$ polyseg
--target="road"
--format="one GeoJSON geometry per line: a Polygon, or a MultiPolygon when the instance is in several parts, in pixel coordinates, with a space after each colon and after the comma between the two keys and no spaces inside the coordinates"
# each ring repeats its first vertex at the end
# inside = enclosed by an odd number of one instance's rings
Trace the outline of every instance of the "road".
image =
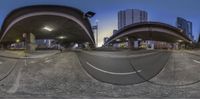
{"type": "Polygon", "coordinates": [[[102,53],[96,52],[85,52],[85,51],[78,53],[80,61],[82,65],[87,71],[90,74],[95,78],[101,81],[113,84],[118,84],[122,85],[131,84],[135,84],[143,82],[152,78],[158,74],[163,68],[166,64],[169,58],[170,54],[170,52],[166,51],[148,51],[144,50],[146,51],[140,51],[137,53],[133,53],[132,51],[120,52],[111,52],[107,53],[101,52],[102,53]]]}
{"type": "Polygon", "coordinates": [[[15,66],[17,62],[17,60],[15,59],[13,59],[1,57],[0,60],[0,81],[6,77],[9,73],[11,73],[15,66]]]}
{"type": "Polygon", "coordinates": [[[51,56],[43,58],[29,59],[11,59],[0,57],[1,64],[1,74],[5,74],[6,70],[10,70],[5,66],[15,66],[14,70],[4,79],[0,83],[0,98],[14,98],[18,97],[31,98],[75,98],[87,98],[91,97],[98,98],[120,98],[124,97],[129,98],[161,98],[165,97],[170,98],[199,98],[200,86],[199,79],[200,81],[200,57],[186,52],[187,51],[147,51],[119,51],[114,52],[96,51],[80,51],[72,52],[74,51],[65,52],[51,56]],[[95,72],[91,72],[92,69],[95,72]],[[145,82],[143,81],[148,80],[145,82]]]}

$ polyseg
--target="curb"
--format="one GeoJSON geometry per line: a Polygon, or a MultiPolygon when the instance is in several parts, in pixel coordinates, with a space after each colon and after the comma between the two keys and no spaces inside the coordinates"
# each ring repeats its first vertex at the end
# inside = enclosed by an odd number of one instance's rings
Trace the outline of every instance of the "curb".
{"type": "MultiPolygon", "coordinates": [[[[32,59],[41,58],[45,58],[43,57],[31,57],[33,56],[29,57],[14,57],[1,55],[0,56],[1,57],[13,59],[32,59]]],[[[57,53],[50,55],[44,57],[46,57],[59,54],[62,52],[55,52],[57,53]]]]}

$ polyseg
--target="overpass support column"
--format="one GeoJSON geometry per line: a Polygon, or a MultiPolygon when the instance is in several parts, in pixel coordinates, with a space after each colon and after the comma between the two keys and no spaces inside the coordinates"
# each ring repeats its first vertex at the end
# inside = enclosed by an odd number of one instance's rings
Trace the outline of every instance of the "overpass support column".
{"type": "Polygon", "coordinates": [[[4,46],[5,45],[1,44],[1,50],[4,50],[4,46]]]}
{"type": "Polygon", "coordinates": [[[133,48],[134,46],[134,41],[133,43],[134,39],[135,38],[128,37],[128,48],[133,48]]]}
{"type": "Polygon", "coordinates": [[[26,52],[31,53],[29,52],[34,52],[36,49],[35,36],[33,33],[26,33],[26,37],[25,44],[26,52]]]}

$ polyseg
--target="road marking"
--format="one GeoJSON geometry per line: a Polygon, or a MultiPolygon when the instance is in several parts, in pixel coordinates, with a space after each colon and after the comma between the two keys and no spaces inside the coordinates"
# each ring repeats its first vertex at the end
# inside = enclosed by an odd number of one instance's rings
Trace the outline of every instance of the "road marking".
{"type": "Polygon", "coordinates": [[[53,60],[46,60],[45,63],[49,63],[53,60]]]}
{"type": "MultiPolygon", "coordinates": [[[[137,73],[135,71],[133,72],[119,73],[107,71],[101,69],[96,67],[88,62],[86,62],[88,65],[97,70],[108,74],[117,75],[127,75],[134,74],[137,73]]],[[[138,70],[137,72],[141,72],[143,70],[138,70]]]]}
{"type": "Polygon", "coordinates": [[[11,93],[15,93],[20,85],[21,74],[21,70],[23,69],[20,69],[15,82],[11,88],[6,92],[11,93]]]}
{"type": "Polygon", "coordinates": [[[0,65],[4,63],[0,61],[0,65]]]}
{"type": "Polygon", "coordinates": [[[200,61],[194,60],[192,60],[196,63],[199,63],[200,65],[200,61]]]}

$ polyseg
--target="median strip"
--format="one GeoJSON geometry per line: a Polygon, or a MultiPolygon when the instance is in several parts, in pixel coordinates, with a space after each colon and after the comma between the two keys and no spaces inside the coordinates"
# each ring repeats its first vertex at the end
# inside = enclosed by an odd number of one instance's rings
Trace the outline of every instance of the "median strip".
{"type": "Polygon", "coordinates": [[[93,68],[97,70],[108,74],[117,75],[127,75],[134,74],[138,72],[141,72],[141,70],[139,70],[136,72],[134,71],[135,72],[131,72],[119,73],[107,71],[101,69],[96,67],[88,62],[86,62],[87,64],[88,65],[93,68]]]}

